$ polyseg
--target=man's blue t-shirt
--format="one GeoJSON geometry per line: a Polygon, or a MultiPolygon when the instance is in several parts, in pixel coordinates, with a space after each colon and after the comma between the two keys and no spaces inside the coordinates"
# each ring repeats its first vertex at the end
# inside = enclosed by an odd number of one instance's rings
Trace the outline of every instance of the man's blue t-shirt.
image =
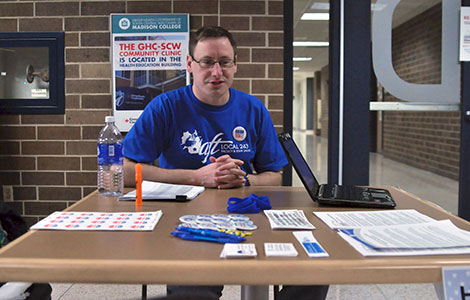
{"type": "Polygon", "coordinates": [[[253,173],[252,164],[257,173],[268,171],[277,171],[287,164],[287,159],[278,141],[276,133],[268,112],[260,100],[246,93],[230,88],[230,99],[225,105],[219,106],[208,105],[198,100],[192,92],[192,85],[191,85],[159,95],[149,103],[135,124],[126,136],[123,143],[124,156],[138,162],[150,163],[159,158],[159,167],[170,169],[197,169],[210,163],[209,156],[218,157],[227,154],[231,157],[245,161],[243,168],[248,173],[253,173]]]}

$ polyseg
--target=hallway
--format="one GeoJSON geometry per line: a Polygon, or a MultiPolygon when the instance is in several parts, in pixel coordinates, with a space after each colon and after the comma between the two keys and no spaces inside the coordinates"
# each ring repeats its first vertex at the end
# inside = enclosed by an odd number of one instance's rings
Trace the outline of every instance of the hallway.
{"type": "MultiPolygon", "coordinates": [[[[440,206],[453,214],[457,214],[458,206],[458,181],[454,180],[398,162],[390,159],[385,158],[380,154],[374,153],[370,153],[370,185],[396,186],[402,189],[421,198],[432,202],[440,206]]],[[[328,142],[326,138],[313,135],[313,133],[294,131],[293,137],[315,175],[320,183],[327,183],[327,168],[328,142]]],[[[293,185],[298,187],[302,185],[294,170],[293,173],[293,185]]]]}

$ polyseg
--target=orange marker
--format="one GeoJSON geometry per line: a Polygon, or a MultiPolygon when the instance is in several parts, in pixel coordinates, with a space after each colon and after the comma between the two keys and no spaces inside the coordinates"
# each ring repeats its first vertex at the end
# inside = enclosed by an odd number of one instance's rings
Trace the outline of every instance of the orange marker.
{"type": "Polygon", "coordinates": [[[136,189],[136,197],[135,206],[138,207],[142,206],[143,205],[142,200],[142,165],[139,163],[137,163],[135,167],[135,171],[136,189]]]}

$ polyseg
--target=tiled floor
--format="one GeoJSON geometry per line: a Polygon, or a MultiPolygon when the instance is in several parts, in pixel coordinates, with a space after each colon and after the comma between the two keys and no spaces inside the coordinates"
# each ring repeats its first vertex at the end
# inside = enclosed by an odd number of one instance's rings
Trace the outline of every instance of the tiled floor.
{"type": "MultiPolygon", "coordinates": [[[[386,284],[380,285],[332,285],[329,290],[328,295],[326,300],[409,300],[413,299],[438,300],[434,288],[433,284],[400,284],[398,285],[386,284]]],[[[114,299],[112,300],[127,299],[138,300],[141,296],[141,285],[119,285],[67,284],[53,284],[53,290],[52,299],[69,300],[93,300],[114,299]]],[[[231,286],[225,286],[221,300],[235,300],[240,299],[240,286],[231,286]]],[[[165,285],[150,285],[148,288],[148,298],[165,296],[165,285]]],[[[270,295],[269,299],[273,300],[272,288],[270,288],[270,295]]]]}
{"type": "MultiPolygon", "coordinates": [[[[429,172],[420,170],[389,159],[384,158],[379,154],[370,153],[370,185],[387,185],[399,187],[423,199],[429,200],[455,214],[457,213],[458,182],[429,172]]],[[[330,287],[327,300],[402,300],[415,299],[438,300],[433,284],[402,284],[398,285],[386,284],[379,285],[334,285],[330,287]]],[[[53,300],[73,300],[78,299],[82,300],[107,299],[140,299],[141,293],[141,285],[99,285],[77,284],[53,284],[53,300]]],[[[318,180],[322,183],[326,183],[327,173],[327,140],[308,133],[294,132],[294,138],[304,154],[318,180]]],[[[240,286],[226,286],[221,300],[240,299],[240,286]]],[[[148,297],[164,296],[165,292],[165,285],[150,285],[148,289],[148,297]]],[[[300,180],[294,175],[294,186],[301,186],[300,180]]],[[[271,288],[270,299],[273,299],[271,288]]]]}

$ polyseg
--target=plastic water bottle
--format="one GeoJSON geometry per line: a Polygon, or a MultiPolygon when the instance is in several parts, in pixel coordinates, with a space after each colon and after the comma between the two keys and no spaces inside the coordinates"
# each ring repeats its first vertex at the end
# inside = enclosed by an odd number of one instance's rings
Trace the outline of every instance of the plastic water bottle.
{"type": "Polygon", "coordinates": [[[112,116],[106,116],[105,120],[106,124],[99,133],[97,150],[98,154],[98,190],[101,195],[106,196],[117,196],[122,194],[124,186],[123,179],[123,165],[122,142],[122,136],[115,124],[115,118],[112,116]]]}

